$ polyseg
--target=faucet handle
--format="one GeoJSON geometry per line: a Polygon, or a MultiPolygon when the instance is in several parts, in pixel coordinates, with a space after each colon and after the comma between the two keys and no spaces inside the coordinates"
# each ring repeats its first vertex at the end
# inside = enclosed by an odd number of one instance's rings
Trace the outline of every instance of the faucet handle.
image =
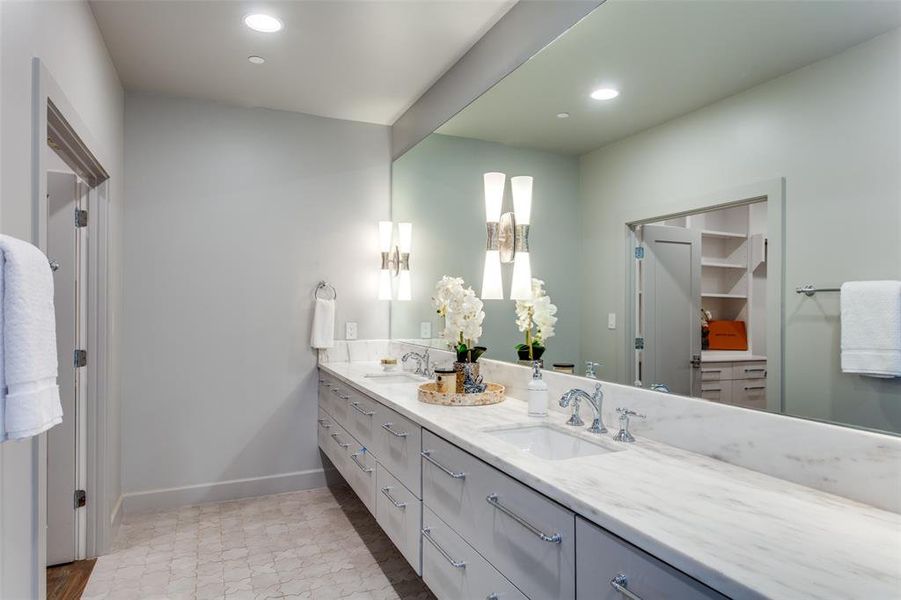
{"type": "Polygon", "coordinates": [[[646,415],[642,414],[630,409],[622,407],[617,407],[616,410],[620,415],[620,430],[613,436],[616,441],[632,443],[636,440],[629,431],[629,417],[635,417],[645,419],[646,415]]]}

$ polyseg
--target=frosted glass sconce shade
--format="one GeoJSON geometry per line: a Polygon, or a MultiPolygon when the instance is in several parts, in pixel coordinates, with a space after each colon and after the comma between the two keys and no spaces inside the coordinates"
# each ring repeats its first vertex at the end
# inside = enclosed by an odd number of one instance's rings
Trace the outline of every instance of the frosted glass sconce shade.
{"type": "Polygon", "coordinates": [[[529,252],[517,252],[514,259],[514,265],[511,289],[511,300],[526,300],[530,299],[532,294],[531,285],[532,277],[529,252]]]}
{"type": "Polygon", "coordinates": [[[513,198],[515,219],[517,225],[529,225],[531,213],[533,178],[530,176],[518,176],[511,178],[511,183],[513,198]]]}
{"type": "Polygon", "coordinates": [[[494,299],[503,300],[503,286],[501,274],[501,264],[499,252],[496,250],[486,250],[481,296],[482,299],[494,299]]]}
{"type": "Polygon", "coordinates": [[[491,172],[483,174],[484,184],[484,191],[486,214],[486,222],[491,223],[496,223],[500,221],[502,204],[506,178],[505,173],[491,172]]]}
{"type": "Polygon", "coordinates": [[[398,282],[397,301],[410,301],[412,297],[411,274],[409,270],[403,270],[399,273],[398,282]]]}
{"type": "Polygon", "coordinates": [[[410,300],[412,295],[409,258],[412,246],[412,224],[408,222],[399,223],[397,227],[397,244],[394,246],[394,223],[389,221],[379,221],[379,241],[381,260],[378,296],[379,300],[391,300],[393,288],[392,276],[398,278],[397,290],[398,300],[410,300]]]}

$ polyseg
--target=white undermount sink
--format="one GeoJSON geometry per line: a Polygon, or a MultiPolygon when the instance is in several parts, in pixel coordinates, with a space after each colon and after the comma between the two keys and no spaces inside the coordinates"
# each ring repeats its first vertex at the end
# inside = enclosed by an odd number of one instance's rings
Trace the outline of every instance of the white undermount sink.
{"type": "Polygon", "coordinates": [[[550,425],[541,424],[510,428],[487,430],[486,433],[516,447],[522,452],[548,460],[561,460],[605,454],[621,450],[587,440],[550,425]]]}
{"type": "Polygon", "coordinates": [[[381,383],[420,383],[426,380],[425,379],[414,374],[401,371],[395,372],[370,373],[364,376],[376,382],[381,383]]]}

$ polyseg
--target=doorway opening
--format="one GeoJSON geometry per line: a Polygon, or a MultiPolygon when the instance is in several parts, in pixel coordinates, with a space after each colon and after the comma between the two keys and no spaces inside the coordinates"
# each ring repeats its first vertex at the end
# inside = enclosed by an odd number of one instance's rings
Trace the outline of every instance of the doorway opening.
{"type": "Polygon", "coordinates": [[[629,224],[631,275],[629,304],[633,307],[634,345],[631,349],[633,378],[635,385],[747,408],[778,410],[781,405],[780,378],[770,373],[773,365],[781,365],[781,336],[772,336],[774,321],[782,316],[770,313],[782,293],[781,266],[771,269],[770,238],[781,239],[781,216],[772,219],[771,210],[781,213],[781,198],[772,208],[766,195],[705,206],[629,224]]]}

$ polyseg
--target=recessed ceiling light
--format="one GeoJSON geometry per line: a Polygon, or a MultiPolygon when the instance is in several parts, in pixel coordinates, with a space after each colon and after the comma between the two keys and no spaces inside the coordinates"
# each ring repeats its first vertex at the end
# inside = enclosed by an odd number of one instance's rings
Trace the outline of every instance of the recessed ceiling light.
{"type": "Polygon", "coordinates": [[[617,97],[621,93],[617,90],[612,88],[598,88],[590,94],[591,98],[598,100],[609,100],[617,97]]]}
{"type": "Polygon", "coordinates": [[[259,65],[264,63],[265,59],[260,56],[252,55],[247,57],[247,59],[250,63],[259,65]]]}
{"type": "Polygon", "coordinates": [[[283,25],[277,18],[264,14],[250,14],[245,17],[244,21],[247,26],[252,29],[259,32],[269,33],[276,32],[282,29],[283,25]]]}
{"type": "Polygon", "coordinates": [[[566,112],[561,112],[556,115],[558,119],[565,119],[570,117],[570,113],[566,112]]]}

